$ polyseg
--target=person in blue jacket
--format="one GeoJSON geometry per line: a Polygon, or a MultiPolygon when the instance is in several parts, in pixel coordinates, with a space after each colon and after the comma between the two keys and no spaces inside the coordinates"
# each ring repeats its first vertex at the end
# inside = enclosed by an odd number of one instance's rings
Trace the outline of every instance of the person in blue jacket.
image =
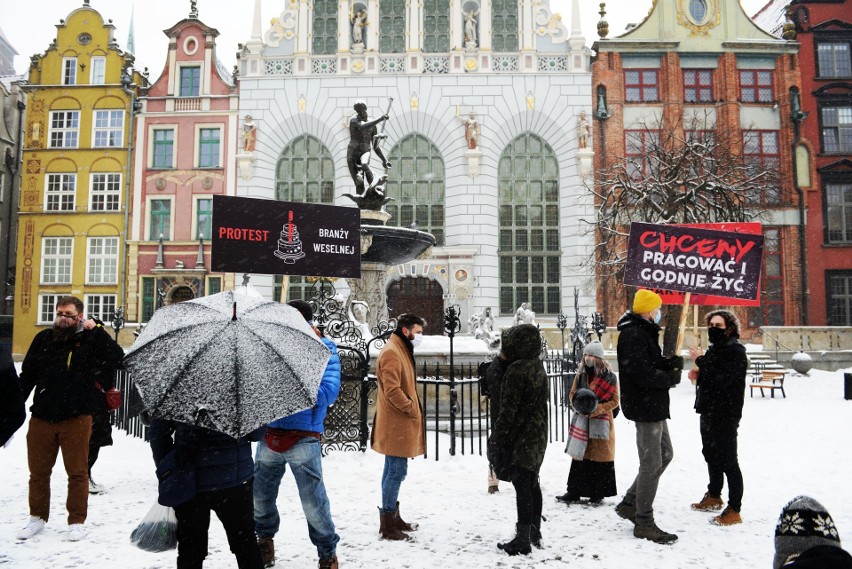
{"type": "MultiPolygon", "coordinates": [[[[258,542],[266,568],[275,565],[274,536],[279,531],[280,519],[276,501],[281,481],[288,464],[293,474],[308,527],[309,538],[317,548],[320,569],[337,569],[336,546],[339,540],[331,515],[330,506],[322,476],[321,451],[321,435],[324,430],[324,420],[329,406],[333,404],[339,394],[341,366],[335,345],[314,326],[314,330],[332,354],[325,368],[314,407],[277,420],[269,424],[264,440],[257,445],[255,461],[254,512],[258,542]]],[[[309,304],[302,300],[294,300],[288,303],[298,310],[313,328],[313,313],[309,304]]]]}
{"type": "Polygon", "coordinates": [[[214,431],[175,421],[156,419],[149,424],[149,439],[155,463],[159,468],[161,460],[176,446],[175,463],[182,468],[194,467],[196,494],[188,501],[176,506],[178,552],[177,569],[200,569],[208,553],[208,531],[211,511],[215,512],[225,529],[231,552],[236,556],[238,569],[259,569],[264,566],[256,540],[252,505],[253,489],[252,483],[253,469],[250,443],[260,439],[264,431],[264,426],[239,439],[214,431]]]}

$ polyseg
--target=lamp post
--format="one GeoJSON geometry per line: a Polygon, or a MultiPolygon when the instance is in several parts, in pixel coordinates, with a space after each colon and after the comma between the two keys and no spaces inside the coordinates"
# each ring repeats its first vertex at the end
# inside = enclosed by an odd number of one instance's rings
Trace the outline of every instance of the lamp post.
{"type": "Polygon", "coordinates": [[[111,322],[111,326],[115,333],[115,339],[117,343],[118,337],[120,331],[125,325],[125,320],[123,307],[118,307],[112,314],[111,322]]]}
{"type": "Polygon", "coordinates": [[[446,308],[444,316],[444,329],[448,336],[450,341],[450,360],[449,364],[450,396],[450,455],[455,456],[455,421],[458,410],[457,397],[457,393],[455,388],[454,365],[454,354],[453,343],[455,334],[461,329],[460,310],[459,305],[451,305],[446,308]]]}

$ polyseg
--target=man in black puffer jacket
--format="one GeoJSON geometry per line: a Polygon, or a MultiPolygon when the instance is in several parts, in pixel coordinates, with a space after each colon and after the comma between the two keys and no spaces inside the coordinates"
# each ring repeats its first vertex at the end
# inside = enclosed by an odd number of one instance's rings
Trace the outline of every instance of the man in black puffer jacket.
{"type": "Polygon", "coordinates": [[[701,501],[692,505],[692,509],[702,511],[720,510],[722,505],[721,493],[725,476],[728,480],[729,504],[722,514],[711,519],[711,523],[724,526],[742,523],[740,512],[743,493],[743,477],[738,463],[737,448],[737,433],[743,407],[748,360],[745,348],[739,341],[739,321],[735,314],[726,310],[716,310],[707,315],[708,335],[711,345],[705,355],[700,348],[690,348],[690,356],[698,366],[690,371],[690,378],[697,381],[695,409],[700,415],[700,430],[703,447],[702,451],[708,466],[709,482],[707,492],[701,501]]]}
{"type": "Polygon", "coordinates": [[[662,302],[660,296],[649,290],[639,290],[634,299],[633,310],[625,313],[619,321],[617,327],[620,333],[617,346],[622,411],[626,418],[636,422],[636,437],[640,463],[639,472],[616,511],[618,515],[635,523],[634,536],[669,545],[677,540],[677,535],[666,532],[656,526],[653,513],[653,503],[661,476],[673,457],[673,450],[667,424],[669,417],[669,389],[680,381],[683,360],[679,355],[663,359],[659,341],[661,308],[662,302]]]}

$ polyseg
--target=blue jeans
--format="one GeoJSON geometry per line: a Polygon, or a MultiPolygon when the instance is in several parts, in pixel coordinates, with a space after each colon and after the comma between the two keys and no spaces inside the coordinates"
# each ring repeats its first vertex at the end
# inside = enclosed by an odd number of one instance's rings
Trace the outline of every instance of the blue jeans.
{"type": "Polygon", "coordinates": [[[258,443],[255,461],[254,494],[254,517],[258,537],[273,537],[279,531],[280,519],[276,503],[280,484],[288,464],[294,476],[303,509],[308,525],[309,538],[316,547],[320,558],[329,558],[335,555],[337,544],[339,540],[330,512],[330,505],[322,477],[321,454],[321,440],[311,437],[304,437],[284,453],[278,453],[269,449],[263,440],[258,443]]]}
{"type": "Polygon", "coordinates": [[[408,459],[403,457],[386,456],[381,485],[382,497],[382,509],[386,512],[396,511],[399,493],[402,481],[406,479],[407,471],[408,459]]]}

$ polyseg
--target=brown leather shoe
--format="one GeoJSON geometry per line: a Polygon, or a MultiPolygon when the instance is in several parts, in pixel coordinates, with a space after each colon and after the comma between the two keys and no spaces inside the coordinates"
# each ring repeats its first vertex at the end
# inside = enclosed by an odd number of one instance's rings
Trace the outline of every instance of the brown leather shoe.
{"type": "Polygon", "coordinates": [[[396,524],[396,516],[398,512],[398,509],[391,512],[386,512],[379,508],[380,518],[380,533],[382,539],[397,541],[413,541],[413,538],[398,528],[396,524]]]}
{"type": "Polygon", "coordinates": [[[400,506],[397,500],[394,520],[394,524],[396,528],[405,532],[411,532],[416,531],[419,527],[419,523],[409,523],[404,521],[400,516],[400,506]]]}
{"type": "Polygon", "coordinates": [[[704,496],[700,502],[691,504],[691,509],[698,511],[716,511],[721,510],[724,503],[720,497],[710,495],[708,491],[704,496]]]}
{"type": "Polygon", "coordinates": [[[711,524],[722,526],[728,526],[742,523],[742,519],[740,513],[727,506],[724,510],[721,515],[713,517],[710,521],[711,524]]]}
{"type": "Polygon", "coordinates": [[[332,557],[327,559],[319,559],[318,569],[338,569],[339,565],[338,566],[338,561],[336,555],[332,557]]]}
{"type": "Polygon", "coordinates": [[[270,537],[258,537],[258,545],[261,553],[261,557],[263,562],[263,566],[267,568],[275,566],[274,540],[270,537]]]}

